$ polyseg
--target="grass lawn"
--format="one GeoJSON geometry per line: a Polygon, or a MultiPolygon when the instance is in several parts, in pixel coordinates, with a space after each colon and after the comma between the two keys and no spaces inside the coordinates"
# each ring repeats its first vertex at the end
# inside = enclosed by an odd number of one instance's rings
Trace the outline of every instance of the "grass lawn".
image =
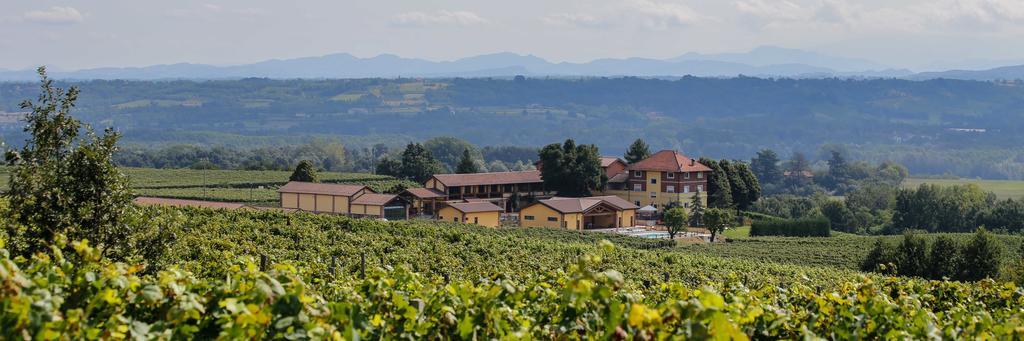
{"type": "Polygon", "coordinates": [[[731,228],[726,230],[722,235],[728,238],[742,238],[749,237],[750,230],[751,226],[741,226],[739,227],[731,228]]]}
{"type": "Polygon", "coordinates": [[[909,178],[904,181],[902,188],[916,188],[921,184],[925,183],[946,186],[969,184],[977,184],[982,190],[994,192],[1000,199],[1009,199],[1007,198],[1019,199],[1024,198],[1024,181],[1016,180],[990,180],[968,179],[933,179],[909,178]]]}

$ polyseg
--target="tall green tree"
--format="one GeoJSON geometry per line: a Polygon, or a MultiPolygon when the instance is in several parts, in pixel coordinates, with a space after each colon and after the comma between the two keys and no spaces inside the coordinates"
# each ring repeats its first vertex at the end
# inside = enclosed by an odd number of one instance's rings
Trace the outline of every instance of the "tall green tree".
{"type": "Polygon", "coordinates": [[[701,158],[700,162],[712,169],[708,177],[708,207],[719,208],[728,208],[732,206],[732,188],[731,190],[728,174],[719,162],[711,159],[701,158]]]}
{"type": "Polygon", "coordinates": [[[735,218],[731,210],[719,208],[710,208],[705,211],[704,218],[704,227],[710,231],[711,235],[711,242],[715,240],[717,235],[723,232],[728,228],[734,226],[735,218]]]}
{"type": "Polygon", "coordinates": [[[541,175],[546,189],[556,191],[559,195],[572,197],[589,196],[593,191],[603,187],[607,180],[600,165],[600,158],[597,147],[593,145],[576,145],[572,139],[568,139],[562,145],[556,144],[550,144],[541,149],[539,156],[541,164],[541,175]]]}
{"type": "Polygon", "coordinates": [[[944,235],[939,235],[932,244],[928,259],[928,268],[929,278],[934,279],[940,279],[947,278],[956,280],[959,276],[959,270],[963,268],[961,251],[962,247],[955,240],[948,236],[944,235]]]}
{"type": "Polygon", "coordinates": [[[676,207],[665,211],[662,219],[672,240],[674,240],[675,235],[686,228],[689,218],[684,208],[676,207]]]}
{"type": "Polygon", "coordinates": [[[434,175],[442,172],[442,166],[440,162],[434,158],[430,151],[422,145],[418,143],[409,143],[402,154],[400,172],[401,177],[422,183],[434,175]]]}
{"type": "Polygon", "coordinates": [[[703,217],[705,210],[705,206],[703,202],[701,192],[697,190],[691,200],[690,211],[690,220],[689,222],[691,226],[702,226],[703,222],[703,217]]]}
{"type": "Polygon", "coordinates": [[[456,173],[461,174],[478,173],[479,169],[477,165],[473,159],[470,153],[469,149],[463,150],[463,154],[456,168],[456,173]]]}
{"type": "Polygon", "coordinates": [[[401,170],[402,172],[402,166],[400,161],[394,159],[389,157],[385,157],[378,161],[375,167],[375,173],[381,175],[386,175],[396,177],[402,177],[401,170]]]}
{"type": "Polygon", "coordinates": [[[856,220],[854,214],[847,206],[844,202],[837,200],[830,200],[821,205],[820,210],[822,215],[830,221],[831,227],[834,230],[845,232],[857,232],[856,220]]]}
{"type": "Polygon", "coordinates": [[[778,155],[772,149],[765,149],[758,152],[756,157],[751,160],[751,169],[759,181],[766,184],[778,184],[782,179],[783,174],[779,164],[780,161],[778,155]]]}
{"type": "Polygon", "coordinates": [[[441,163],[446,172],[452,172],[456,170],[464,152],[468,150],[473,159],[483,159],[481,153],[469,142],[461,139],[449,136],[442,136],[429,139],[423,142],[422,146],[431,153],[431,155],[441,163]]]}
{"type": "Polygon", "coordinates": [[[640,161],[649,157],[650,157],[651,153],[648,145],[642,139],[638,138],[632,143],[627,151],[624,156],[627,163],[632,164],[640,161]]]}
{"type": "Polygon", "coordinates": [[[756,177],[747,165],[742,162],[737,161],[729,163],[728,174],[730,186],[732,190],[732,201],[738,210],[747,210],[759,199],[761,192],[761,187],[756,177]]]}
{"type": "Polygon", "coordinates": [[[120,135],[111,129],[106,129],[102,136],[95,134],[90,126],[83,124],[71,115],[79,94],[78,87],[71,87],[66,91],[53,85],[44,68],[40,67],[37,71],[41,79],[41,92],[36,102],[28,100],[21,103],[21,108],[27,111],[25,131],[31,136],[20,151],[7,151],[6,160],[13,167],[10,172],[9,189],[4,195],[7,202],[5,215],[14,219],[6,228],[10,239],[8,245],[17,254],[28,256],[45,249],[61,233],[72,240],[87,239],[99,248],[104,255],[115,257],[123,256],[133,250],[126,243],[132,232],[123,220],[132,200],[128,178],[117,169],[112,161],[120,135]]]}
{"type": "Polygon", "coordinates": [[[963,267],[960,280],[975,281],[987,278],[998,278],[1002,255],[1003,250],[1000,242],[984,229],[979,227],[976,231],[973,237],[965,246],[963,250],[963,267]]]}
{"type": "Polygon", "coordinates": [[[290,181],[313,182],[319,182],[318,173],[312,162],[308,160],[301,160],[298,164],[293,172],[289,178],[290,181]]]}
{"type": "Polygon", "coordinates": [[[928,260],[927,245],[925,240],[915,235],[911,230],[905,231],[903,239],[896,249],[896,260],[897,270],[899,274],[904,276],[925,277],[929,276],[928,269],[928,260]]]}

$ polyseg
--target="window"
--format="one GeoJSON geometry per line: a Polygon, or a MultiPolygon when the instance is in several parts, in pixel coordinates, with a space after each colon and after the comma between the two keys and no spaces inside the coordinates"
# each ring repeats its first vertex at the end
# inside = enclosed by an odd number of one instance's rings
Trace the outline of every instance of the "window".
{"type": "Polygon", "coordinates": [[[633,173],[634,177],[635,177],[639,178],[643,176],[642,171],[634,171],[633,173]]]}
{"type": "Polygon", "coordinates": [[[684,208],[690,208],[690,203],[686,202],[688,203],[684,203],[684,208]]]}
{"type": "Polygon", "coordinates": [[[535,220],[535,217],[531,215],[526,215],[525,217],[524,215],[524,220],[529,220],[531,221],[535,220]]]}
{"type": "Polygon", "coordinates": [[[690,186],[688,185],[686,185],[682,188],[684,189],[683,193],[689,193],[690,191],[690,186]]]}
{"type": "Polygon", "coordinates": [[[684,174],[684,179],[689,179],[690,177],[690,172],[686,172],[682,173],[684,174]]]}
{"type": "Polygon", "coordinates": [[[651,180],[650,178],[650,183],[653,184],[657,184],[657,179],[653,178],[651,180]]]}
{"type": "Polygon", "coordinates": [[[650,192],[650,197],[652,198],[656,198],[657,196],[657,192],[650,192]]]}
{"type": "Polygon", "coordinates": [[[669,185],[667,186],[666,187],[666,192],[671,193],[675,193],[675,189],[674,185],[669,185]]]}
{"type": "Polygon", "coordinates": [[[699,179],[703,178],[703,172],[697,172],[697,178],[699,179]]]}
{"type": "Polygon", "coordinates": [[[479,223],[478,221],[478,217],[474,217],[474,224],[478,224],[479,223]]]}
{"type": "Polygon", "coordinates": [[[703,185],[697,185],[697,191],[702,192],[703,192],[703,185]]]}
{"type": "Polygon", "coordinates": [[[674,179],[675,177],[675,173],[671,172],[667,173],[667,178],[670,179],[674,179]]]}
{"type": "Polygon", "coordinates": [[[643,185],[639,183],[635,183],[633,187],[633,190],[636,191],[643,191],[643,185]]]}
{"type": "Polygon", "coordinates": [[[636,200],[638,201],[636,201],[633,203],[637,206],[640,206],[640,201],[636,200]]]}
{"type": "Polygon", "coordinates": [[[551,216],[547,217],[547,221],[553,222],[557,222],[558,220],[558,218],[556,217],[549,217],[551,216]]]}
{"type": "Polygon", "coordinates": [[[459,222],[459,218],[458,217],[454,217],[453,220],[455,222],[459,222]]]}

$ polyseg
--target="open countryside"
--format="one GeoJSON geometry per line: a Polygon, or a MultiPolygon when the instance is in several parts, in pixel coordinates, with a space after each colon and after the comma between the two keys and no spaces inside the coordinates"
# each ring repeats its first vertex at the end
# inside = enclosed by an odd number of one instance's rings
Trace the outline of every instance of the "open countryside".
{"type": "Polygon", "coordinates": [[[0,47],[19,46],[0,63],[0,340],[1024,340],[1024,128],[1024,24],[1024,5],[1009,1],[812,1],[591,0],[586,2],[429,2],[402,0],[379,2],[250,0],[243,2],[7,2],[0,5],[0,47]]]}

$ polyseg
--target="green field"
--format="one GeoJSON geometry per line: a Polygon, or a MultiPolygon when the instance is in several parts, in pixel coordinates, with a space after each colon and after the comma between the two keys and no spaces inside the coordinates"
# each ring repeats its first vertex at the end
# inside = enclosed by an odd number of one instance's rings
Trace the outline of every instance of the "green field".
{"type": "MultiPolygon", "coordinates": [[[[137,195],[202,200],[240,202],[272,206],[277,204],[278,198],[276,190],[288,181],[291,172],[287,171],[208,170],[178,169],[121,168],[129,177],[133,188],[137,195]]],[[[416,183],[405,180],[398,180],[388,176],[359,173],[319,172],[321,182],[365,185],[379,192],[386,192],[398,185],[409,187],[418,187],[416,183]]],[[[6,190],[9,176],[7,167],[0,167],[0,190],[6,190]]]]}
{"type": "Polygon", "coordinates": [[[914,178],[907,178],[902,185],[903,188],[916,188],[920,185],[925,183],[946,186],[970,184],[977,184],[982,190],[993,192],[1001,199],[1020,199],[1024,198],[1024,181],[1016,180],[992,180],[970,179],[936,179],[914,178]]]}

